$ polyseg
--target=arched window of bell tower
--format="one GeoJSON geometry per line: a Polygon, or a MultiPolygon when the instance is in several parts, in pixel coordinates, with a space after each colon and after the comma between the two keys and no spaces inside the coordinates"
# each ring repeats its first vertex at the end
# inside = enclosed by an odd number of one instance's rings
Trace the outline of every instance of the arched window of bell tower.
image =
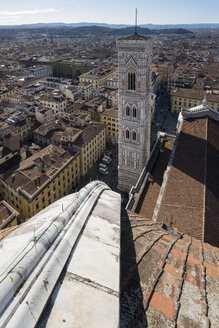
{"type": "Polygon", "coordinates": [[[128,104],[126,107],[126,116],[130,116],[130,108],[128,104]]]}
{"type": "Polygon", "coordinates": [[[137,110],[135,106],[133,106],[132,113],[133,111],[132,115],[133,113],[133,118],[136,118],[137,116],[137,110]]]}
{"type": "Polygon", "coordinates": [[[132,140],[136,141],[137,137],[137,135],[135,131],[133,131],[132,134],[132,140]]]}
{"type": "Polygon", "coordinates": [[[135,90],[136,88],[136,74],[133,72],[129,72],[128,75],[128,90],[135,90]]]}
{"type": "Polygon", "coordinates": [[[126,129],[125,136],[126,134],[126,139],[130,139],[130,133],[129,129],[126,129]]]}

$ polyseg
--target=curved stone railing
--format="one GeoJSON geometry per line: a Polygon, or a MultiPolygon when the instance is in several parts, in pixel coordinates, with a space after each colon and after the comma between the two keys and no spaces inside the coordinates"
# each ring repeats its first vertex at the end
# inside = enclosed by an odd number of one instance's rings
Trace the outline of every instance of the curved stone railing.
{"type": "MultiPolygon", "coordinates": [[[[35,327],[44,308],[54,288],[73,247],[77,241],[94,205],[104,190],[110,190],[103,182],[96,181],[89,184],[77,193],[64,197],[63,201],[65,206],[61,202],[57,213],[57,204],[60,200],[50,205],[49,210],[54,212],[53,219],[47,224],[45,217],[46,209],[36,215],[34,219],[42,219],[43,225],[32,238],[28,239],[25,245],[15,257],[0,274],[0,327],[35,327]]],[[[23,225],[30,225],[32,219],[23,225]]]]}
{"type": "Polygon", "coordinates": [[[183,118],[196,118],[209,117],[215,120],[219,121],[219,112],[216,111],[208,106],[207,106],[199,105],[201,106],[197,106],[197,108],[194,108],[190,110],[184,109],[182,111],[183,118]]]}

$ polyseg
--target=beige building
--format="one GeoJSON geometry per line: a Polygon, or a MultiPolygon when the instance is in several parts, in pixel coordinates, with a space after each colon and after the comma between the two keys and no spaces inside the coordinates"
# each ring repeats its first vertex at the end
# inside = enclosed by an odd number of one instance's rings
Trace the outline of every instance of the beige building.
{"type": "Polygon", "coordinates": [[[82,98],[83,100],[88,101],[92,99],[93,97],[93,83],[89,82],[81,81],[79,84],[80,88],[81,86],[82,98]]]}
{"type": "Polygon", "coordinates": [[[54,113],[63,112],[66,110],[67,104],[67,99],[60,95],[56,97],[57,96],[45,95],[40,97],[39,102],[44,106],[53,109],[54,113]]]}
{"type": "Polygon", "coordinates": [[[46,124],[42,125],[36,130],[34,132],[34,139],[37,144],[44,146],[51,144],[61,147],[65,149],[78,149],[80,154],[80,163],[81,167],[80,172],[81,176],[84,176],[90,169],[93,165],[102,155],[106,147],[106,131],[105,124],[99,123],[91,123],[83,129],[76,128],[69,126],[65,126],[60,120],[55,122],[53,121],[46,124]]]}
{"type": "Polygon", "coordinates": [[[100,87],[101,86],[106,85],[108,79],[114,75],[116,71],[116,68],[114,67],[100,67],[86,73],[79,76],[80,83],[81,82],[88,82],[93,84],[94,89],[96,89],[100,87]]]}
{"type": "Polygon", "coordinates": [[[113,90],[109,92],[107,96],[107,107],[112,108],[118,108],[118,90],[113,90]]]}
{"type": "Polygon", "coordinates": [[[178,88],[176,89],[172,89],[170,93],[171,97],[171,111],[174,113],[178,114],[182,109],[195,107],[198,105],[202,104],[203,99],[206,98],[210,107],[215,110],[219,112],[219,94],[218,94],[211,92],[207,92],[201,88],[196,88],[188,89],[178,88]]]}
{"type": "Polygon", "coordinates": [[[64,95],[69,99],[74,102],[75,101],[82,98],[82,91],[80,87],[75,85],[66,85],[63,89],[62,87],[64,95]]]}
{"type": "Polygon", "coordinates": [[[22,220],[26,220],[37,213],[50,204],[60,198],[69,193],[76,187],[80,180],[80,156],[78,151],[74,150],[65,150],[59,147],[52,145],[50,145],[25,160],[18,161],[16,166],[10,168],[0,175],[0,189],[2,198],[18,211],[22,220]]]}
{"type": "Polygon", "coordinates": [[[86,127],[79,136],[74,143],[74,146],[79,150],[81,158],[81,176],[84,176],[92,167],[95,163],[102,155],[106,147],[106,133],[105,124],[97,123],[92,123],[86,127]]]}
{"type": "Polygon", "coordinates": [[[11,152],[15,152],[20,150],[20,145],[19,136],[17,134],[11,133],[12,134],[5,135],[2,140],[3,146],[4,148],[8,148],[11,152]]]}
{"type": "Polygon", "coordinates": [[[53,120],[42,125],[34,131],[34,139],[35,143],[39,145],[44,147],[50,145],[48,144],[52,144],[66,149],[73,149],[73,143],[82,132],[82,130],[71,126],[66,125],[63,121],[63,119],[58,119],[60,120],[53,120]]]}
{"type": "Polygon", "coordinates": [[[118,141],[118,109],[111,108],[107,108],[101,113],[100,114],[100,122],[105,124],[106,126],[106,140],[109,141],[117,143],[118,141]]]}
{"type": "Polygon", "coordinates": [[[182,67],[180,66],[170,74],[169,73],[168,80],[168,84],[167,88],[168,92],[170,92],[172,88],[180,87],[181,88],[187,88],[191,87],[196,83],[196,79],[198,75],[199,70],[197,69],[195,70],[189,67],[182,67]]]}
{"type": "Polygon", "coordinates": [[[52,108],[35,108],[35,115],[36,121],[40,122],[42,124],[49,121],[53,118],[53,115],[54,113],[52,108]]]}
{"type": "Polygon", "coordinates": [[[13,94],[17,92],[18,91],[18,87],[12,88],[13,87],[9,88],[2,88],[0,91],[0,99],[7,101],[10,101],[11,97],[13,100],[14,98],[13,94]]]}
{"type": "Polygon", "coordinates": [[[6,135],[11,133],[15,134],[19,136],[20,141],[22,141],[28,138],[31,133],[34,126],[35,122],[32,118],[27,116],[22,113],[17,112],[19,111],[14,111],[12,115],[6,115],[6,116],[5,120],[2,114],[2,120],[0,123],[0,137],[2,137],[6,135]]]}

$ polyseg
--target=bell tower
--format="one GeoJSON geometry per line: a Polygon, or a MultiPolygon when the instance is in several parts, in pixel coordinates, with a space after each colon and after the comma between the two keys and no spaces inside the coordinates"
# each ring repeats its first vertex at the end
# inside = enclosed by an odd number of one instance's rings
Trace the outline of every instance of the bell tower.
{"type": "Polygon", "coordinates": [[[119,96],[118,100],[119,118],[118,171],[118,189],[129,192],[130,189],[137,181],[150,153],[150,138],[151,116],[151,68],[152,52],[151,39],[137,34],[137,23],[134,35],[117,39],[118,57],[119,96]]]}

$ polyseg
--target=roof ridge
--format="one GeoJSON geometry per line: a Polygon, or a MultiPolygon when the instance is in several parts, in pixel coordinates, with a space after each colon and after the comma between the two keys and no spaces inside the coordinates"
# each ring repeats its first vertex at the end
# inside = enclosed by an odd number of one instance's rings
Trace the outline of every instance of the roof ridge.
{"type": "Polygon", "coordinates": [[[152,279],[152,286],[150,291],[148,293],[148,291],[150,287],[147,286],[147,297],[145,296],[146,292],[144,292],[143,299],[145,310],[146,312],[150,302],[150,301],[160,277],[162,274],[164,270],[165,264],[166,266],[166,261],[169,255],[171,250],[176,243],[181,237],[182,236],[177,236],[171,243],[167,250],[166,251],[164,256],[160,262],[160,266],[158,263],[158,268],[156,273],[154,274],[152,273],[150,278],[149,279],[150,282],[152,277],[153,278],[155,279],[152,279]]]}
{"type": "Polygon", "coordinates": [[[190,237],[190,239],[187,245],[186,252],[186,254],[184,258],[183,265],[181,272],[181,279],[178,285],[178,294],[176,302],[175,310],[174,315],[174,321],[177,322],[178,315],[179,313],[180,305],[180,301],[182,293],[182,292],[184,281],[186,269],[186,265],[188,257],[190,247],[192,243],[192,237],[190,237]]]}
{"type": "Polygon", "coordinates": [[[203,289],[202,295],[203,307],[204,313],[203,313],[208,321],[208,327],[210,327],[210,321],[208,315],[208,302],[206,286],[207,285],[206,272],[206,268],[204,264],[205,260],[204,250],[203,243],[204,242],[200,241],[201,247],[201,253],[202,259],[201,266],[202,270],[201,275],[202,280],[201,278],[203,289]]]}
{"type": "Polygon", "coordinates": [[[206,120],[205,139],[205,155],[204,176],[204,194],[203,201],[204,199],[203,210],[203,220],[202,235],[202,239],[204,242],[205,238],[205,225],[206,207],[206,188],[207,170],[207,161],[208,143],[208,134],[209,122],[210,121],[206,120]]]}
{"type": "Polygon", "coordinates": [[[121,291],[124,287],[129,281],[132,276],[132,274],[136,267],[141,261],[144,256],[148,253],[158,240],[162,238],[164,235],[168,235],[168,233],[162,233],[160,236],[153,240],[152,241],[145,251],[143,251],[139,257],[139,259],[136,258],[136,263],[132,265],[125,278],[122,282],[121,285],[121,291]]]}

